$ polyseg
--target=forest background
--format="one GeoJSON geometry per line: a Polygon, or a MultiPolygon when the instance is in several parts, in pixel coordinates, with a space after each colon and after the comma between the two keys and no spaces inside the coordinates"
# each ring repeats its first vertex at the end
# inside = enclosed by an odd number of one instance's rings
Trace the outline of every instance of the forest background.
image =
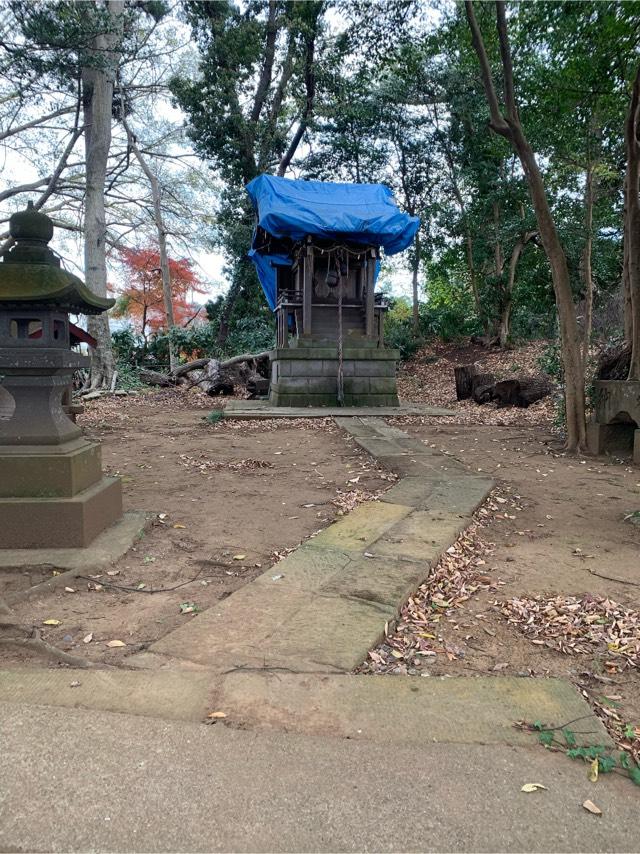
{"type": "MultiPolygon", "coordinates": [[[[135,386],[140,365],[162,366],[202,355],[217,356],[268,349],[273,340],[274,322],[246,255],[255,219],[243,186],[262,171],[297,178],[386,183],[402,209],[422,220],[415,246],[384,264],[380,284],[391,296],[386,337],[407,359],[429,337],[452,338],[474,334],[501,348],[535,337],[552,341],[546,366],[579,394],[597,345],[638,341],[640,331],[640,279],[639,133],[640,2],[477,3],[340,0],[273,0],[154,2],[99,0],[95,2],[30,2],[6,0],[0,4],[0,134],[5,164],[0,189],[3,250],[9,247],[8,217],[30,199],[58,225],[58,249],[66,266],[78,267],[95,293],[113,292],[118,300],[111,319],[91,319],[90,328],[99,345],[92,361],[91,388],[108,387],[115,369],[122,384],[135,386]],[[223,287],[213,283],[215,258],[223,258],[223,287]]],[[[568,431],[580,445],[579,415],[568,431]]],[[[640,345],[636,345],[635,372],[640,370],[640,345]]]]}

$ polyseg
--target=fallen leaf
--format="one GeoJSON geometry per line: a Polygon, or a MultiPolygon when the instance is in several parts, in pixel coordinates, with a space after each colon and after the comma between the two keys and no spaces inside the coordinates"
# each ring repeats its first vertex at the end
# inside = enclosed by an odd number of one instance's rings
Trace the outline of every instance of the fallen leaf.
{"type": "Polygon", "coordinates": [[[246,558],[246,554],[237,554],[233,556],[233,560],[242,560],[246,558]]]}
{"type": "Polygon", "coordinates": [[[121,573],[119,569],[115,569],[117,570],[111,570],[106,573],[109,576],[116,576],[121,573]]]}
{"type": "Polygon", "coordinates": [[[106,643],[106,646],[110,648],[116,648],[125,647],[126,645],[123,641],[115,639],[106,643]]]}
{"type": "Polygon", "coordinates": [[[521,791],[529,793],[534,792],[539,789],[547,790],[547,787],[542,784],[536,783],[527,783],[522,786],[521,791]]]}
{"type": "Polygon", "coordinates": [[[588,776],[590,781],[593,783],[597,782],[598,778],[598,774],[599,768],[598,758],[596,758],[591,762],[588,776]]]}
{"type": "Polygon", "coordinates": [[[69,587],[65,587],[64,590],[69,593],[74,593],[76,592],[74,588],[69,587]]]}
{"type": "Polygon", "coordinates": [[[222,711],[216,711],[209,713],[207,717],[211,719],[222,719],[227,717],[226,713],[222,711]]]}
{"type": "Polygon", "coordinates": [[[180,523],[177,523],[173,525],[174,530],[175,529],[186,529],[186,527],[185,525],[180,523]]]}
{"type": "Polygon", "coordinates": [[[582,805],[584,809],[595,815],[602,815],[602,810],[590,800],[586,799],[582,805]]]}
{"type": "Polygon", "coordinates": [[[43,625],[52,626],[60,626],[62,621],[55,619],[47,619],[43,621],[43,625]]]}
{"type": "Polygon", "coordinates": [[[180,614],[198,614],[199,610],[195,602],[184,602],[180,604],[180,614]]]}
{"type": "Polygon", "coordinates": [[[93,638],[93,633],[89,633],[83,637],[83,643],[87,644],[91,642],[93,638]]]}

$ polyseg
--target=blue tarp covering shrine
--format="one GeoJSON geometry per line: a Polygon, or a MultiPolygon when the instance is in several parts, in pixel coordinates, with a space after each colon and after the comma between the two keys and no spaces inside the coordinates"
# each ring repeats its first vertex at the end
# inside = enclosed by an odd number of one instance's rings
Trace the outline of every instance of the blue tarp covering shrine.
{"type": "Polygon", "coordinates": [[[382,248],[386,254],[392,255],[404,250],[411,244],[419,227],[419,219],[399,211],[390,188],[379,184],[349,184],[285,179],[269,175],[261,175],[249,183],[246,188],[257,214],[257,225],[249,254],[255,266],[269,305],[274,310],[277,300],[277,266],[292,266],[296,245],[310,236],[317,240],[382,248]]]}

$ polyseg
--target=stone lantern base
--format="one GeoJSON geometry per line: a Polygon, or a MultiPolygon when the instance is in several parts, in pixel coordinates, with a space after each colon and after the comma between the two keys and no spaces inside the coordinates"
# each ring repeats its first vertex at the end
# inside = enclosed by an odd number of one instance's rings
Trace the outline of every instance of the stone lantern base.
{"type": "Polygon", "coordinates": [[[88,546],[101,532],[110,527],[123,516],[120,479],[103,476],[101,469],[101,453],[100,446],[80,438],[60,445],[0,445],[0,549],[81,548],[88,546]]]}

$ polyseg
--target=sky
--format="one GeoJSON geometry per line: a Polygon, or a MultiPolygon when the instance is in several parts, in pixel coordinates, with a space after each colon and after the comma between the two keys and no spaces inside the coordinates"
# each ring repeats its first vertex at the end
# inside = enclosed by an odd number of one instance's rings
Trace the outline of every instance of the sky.
{"type": "MultiPolygon", "coordinates": [[[[227,288],[224,272],[224,258],[219,252],[205,249],[193,243],[188,248],[183,244],[174,244],[169,250],[175,256],[188,255],[193,261],[194,267],[199,277],[206,286],[210,297],[215,297],[225,292],[227,288]]],[[[5,143],[0,150],[0,164],[2,168],[0,179],[0,190],[41,177],[35,164],[36,158],[24,153],[5,143]]],[[[83,276],[83,250],[81,234],[68,232],[58,229],[51,246],[61,254],[63,266],[79,275],[83,276]]],[[[402,262],[402,256],[396,256],[385,278],[390,282],[394,295],[411,296],[411,281],[410,274],[402,262]]],[[[186,115],[165,96],[157,98],[154,105],[155,117],[160,121],[178,127],[186,125],[186,115]]],[[[36,200],[41,190],[36,190],[30,194],[22,194],[0,204],[0,211],[5,217],[15,210],[25,207],[29,198],[36,200]]],[[[108,275],[110,283],[117,287],[121,278],[120,266],[112,251],[108,261],[108,275]]],[[[190,34],[185,24],[173,19],[170,23],[175,38],[187,45],[190,34]]],[[[181,144],[183,154],[191,154],[195,163],[197,159],[186,138],[181,144]]],[[[81,139],[74,153],[77,159],[81,159],[83,154],[81,139]]],[[[199,161],[203,172],[207,172],[207,165],[199,161]]],[[[211,198],[209,211],[216,201],[211,198]]],[[[46,109],[46,105],[38,105],[38,109],[46,109]]],[[[197,229],[197,221],[192,226],[197,229]]],[[[55,165],[53,159],[50,168],[55,165]]],[[[135,122],[135,114],[131,117],[135,122]]]]}

